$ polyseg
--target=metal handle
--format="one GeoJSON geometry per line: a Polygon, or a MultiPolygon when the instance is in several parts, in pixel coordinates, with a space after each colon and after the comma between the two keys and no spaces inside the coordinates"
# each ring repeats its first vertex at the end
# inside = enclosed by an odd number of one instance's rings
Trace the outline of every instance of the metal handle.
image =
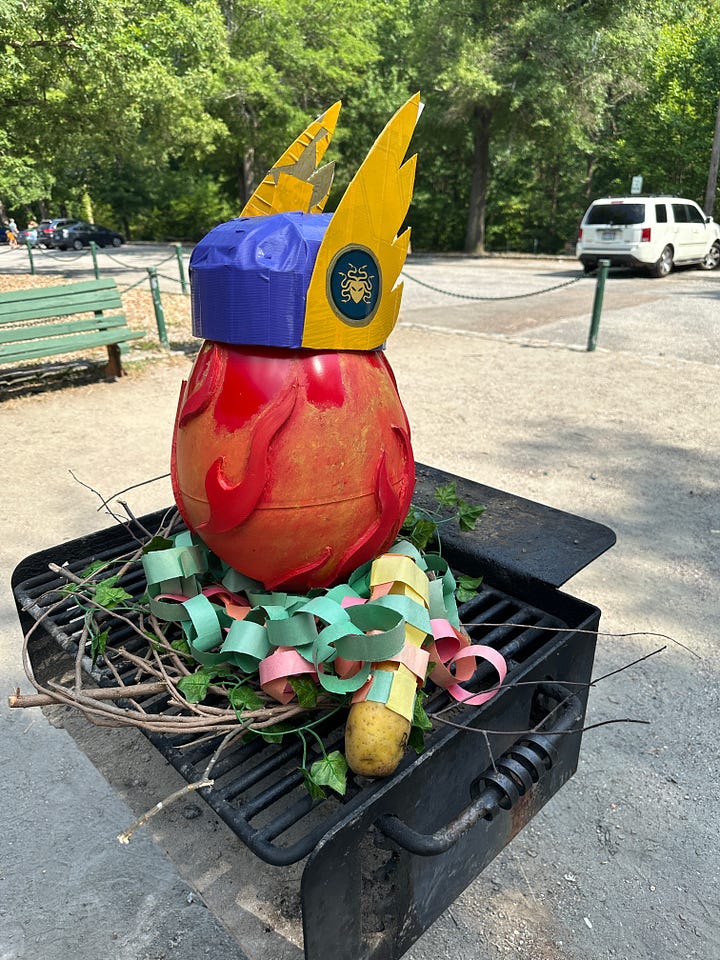
{"type": "Polygon", "coordinates": [[[407,825],[395,814],[384,814],[375,821],[376,825],[385,836],[394,841],[411,853],[421,856],[434,856],[445,852],[482,818],[492,819],[501,809],[509,810],[549,771],[557,759],[556,741],[583,717],[583,708],[578,698],[560,684],[544,683],[539,685],[538,692],[559,701],[551,713],[557,713],[557,717],[550,730],[524,735],[508,750],[497,759],[480,777],[487,785],[480,795],[447,825],[433,834],[422,834],[407,825]]]}

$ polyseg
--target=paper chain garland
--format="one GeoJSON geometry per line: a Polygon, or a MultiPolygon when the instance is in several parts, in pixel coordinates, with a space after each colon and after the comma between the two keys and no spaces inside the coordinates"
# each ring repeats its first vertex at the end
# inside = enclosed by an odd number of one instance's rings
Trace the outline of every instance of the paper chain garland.
{"type": "Polygon", "coordinates": [[[495,666],[501,685],[508,671],[504,658],[491,647],[473,644],[460,628],[455,595],[455,581],[446,561],[436,554],[421,555],[411,543],[399,540],[388,553],[355,569],[347,583],[301,595],[264,591],[263,586],[222,563],[195,535],[184,531],[173,538],[173,547],[148,551],[143,558],[150,609],[161,620],[179,623],[192,657],[203,666],[231,665],[248,675],[258,674],[261,688],[276,701],[287,705],[296,695],[289,680],[305,676],[331,694],[353,694],[353,702],[365,699],[378,701],[411,720],[415,690],[424,685],[431,664],[430,679],[456,699],[472,705],[484,704],[497,690],[472,695],[460,685],[473,676],[480,658],[495,666]],[[397,670],[373,670],[374,663],[398,662],[397,670]]]}

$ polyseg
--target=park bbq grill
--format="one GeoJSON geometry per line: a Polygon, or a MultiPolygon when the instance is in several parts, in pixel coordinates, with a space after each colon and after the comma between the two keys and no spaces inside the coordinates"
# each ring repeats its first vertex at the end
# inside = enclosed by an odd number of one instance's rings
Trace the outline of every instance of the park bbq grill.
{"type": "MultiPolygon", "coordinates": [[[[408,751],[397,771],[386,780],[366,781],[349,776],[346,796],[314,801],[304,787],[300,742],[274,744],[258,738],[228,746],[212,768],[213,785],[197,791],[257,857],[280,868],[305,859],[301,885],[305,953],[307,960],[393,960],[400,957],[576,770],[600,611],[556,588],[614,543],[614,533],[602,525],[418,464],[415,504],[431,506],[435,486],[455,480],[460,497],[488,508],[475,533],[443,533],[443,554],[456,573],[485,578],[476,597],[459,608],[473,643],[493,646],[509,663],[504,687],[483,706],[459,706],[440,688],[430,693],[425,708],[459,726],[436,722],[420,755],[408,751]]],[[[13,587],[24,631],[45,614],[42,627],[58,646],[74,657],[82,627],[82,615],[71,600],[47,614],[66,581],[47,567],[51,561],[79,574],[92,560],[112,560],[137,545],[128,526],[117,526],[27,557],[14,572],[13,587]]],[[[221,737],[190,746],[191,736],[143,733],[190,784],[201,779],[221,737]]],[[[343,747],[345,714],[340,711],[315,728],[328,752],[343,747]]],[[[144,574],[139,563],[121,581],[125,589],[137,597],[145,590],[144,574]]],[[[465,687],[475,692],[497,681],[493,669],[485,663],[465,687]]],[[[113,642],[142,646],[144,641],[128,627],[113,628],[113,642]]],[[[163,693],[143,705],[167,716],[177,710],[163,693]]],[[[30,655],[40,674],[43,644],[31,641],[30,655]]],[[[163,513],[140,518],[146,529],[158,529],[163,513]]],[[[117,682],[101,670],[94,675],[100,684],[117,682]]],[[[317,747],[307,759],[308,765],[322,755],[317,747]]]]}

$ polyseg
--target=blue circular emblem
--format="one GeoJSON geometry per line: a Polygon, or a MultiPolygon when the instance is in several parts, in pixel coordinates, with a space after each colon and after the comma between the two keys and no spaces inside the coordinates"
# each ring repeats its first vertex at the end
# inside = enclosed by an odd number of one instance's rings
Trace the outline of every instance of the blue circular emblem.
{"type": "Polygon", "coordinates": [[[337,316],[346,324],[356,327],[366,326],[370,323],[379,305],[381,290],[381,273],[379,265],[371,251],[364,247],[350,246],[340,251],[333,260],[328,271],[328,298],[337,316]]]}

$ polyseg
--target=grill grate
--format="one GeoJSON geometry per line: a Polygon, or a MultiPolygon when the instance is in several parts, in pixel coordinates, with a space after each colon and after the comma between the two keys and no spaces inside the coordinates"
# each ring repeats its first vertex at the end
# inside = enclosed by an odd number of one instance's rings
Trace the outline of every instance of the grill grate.
{"type": "MultiPolygon", "coordinates": [[[[288,864],[304,858],[333,824],[346,817],[361,796],[363,801],[381,784],[358,783],[350,777],[346,796],[312,801],[305,788],[302,770],[302,744],[295,738],[280,746],[255,737],[249,742],[229,746],[213,767],[214,786],[200,791],[206,800],[254,853],[271,864],[288,864]]],[[[461,622],[467,622],[473,642],[495,647],[509,663],[506,685],[510,685],[523,664],[545,645],[551,646],[564,622],[485,584],[474,599],[460,607],[461,622]]],[[[52,609],[64,595],[59,592],[66,580],[52,571],[16,585],[18,603],[36,619],[43,618],[44,627],[74,659],[83,617],[71,597],[52,609]]],[[[196,744],[189,735],[146,735],[188,782],[198,781],[221,740],[219,736],[196,744]]],[[[342,748],[345,714],[342,710],[315,728],[327,752],[342,748]]],[[[143,639],[129,625],[113,626],[112,645],[124,644],[130,652],[141,654],[148,648],[143,639]]],[[[141,565],[132,566],[119,583],[137,600],[146,586],[141,565]]],[[[168,716],[180,712],[163,694],[143,704],[148,710],[168,716]]],[[[493,668],[484,662],[466,688],[476,693],[494,677],[493,668]]],[[[443,690],[432,691],[427,704],[429,711],[443,709],[454,703],[443,690]]],[[[108,667],[93,670],[95,680],[102,686],[116,682],[108,667]]],[[[319,746],[308,743],[306,764],[321,758],[319,746]]],[[[445,735],[443,727],[430,732],[425,739],[428,746],[445,735]]],[[[88,565],[86,559],[66,565],[77,575],[88,565]]],[[[104,551],[95,558],[108,561],[117,557],[116,551],[104,551]]],[[[132,664],[121,676],[124,682],[132,683],[132,664]]],[[[460,704],[450,714],[456,719],[465,710],[460,704]]]]}

